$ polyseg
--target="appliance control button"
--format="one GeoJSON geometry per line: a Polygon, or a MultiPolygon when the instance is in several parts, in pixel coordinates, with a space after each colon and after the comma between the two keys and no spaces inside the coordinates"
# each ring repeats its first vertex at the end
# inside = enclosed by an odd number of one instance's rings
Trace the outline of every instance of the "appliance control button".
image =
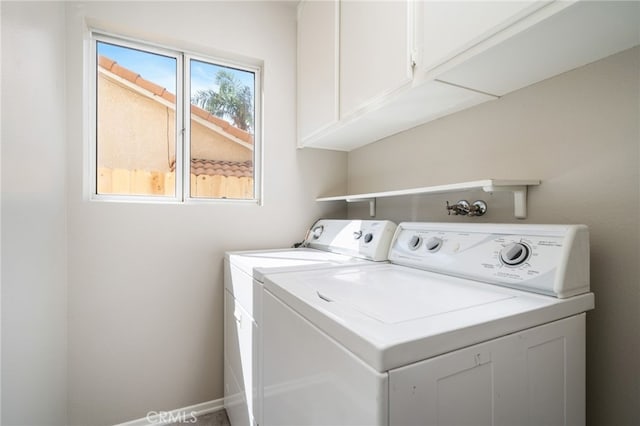
{"type": "Polygon", "coordinates": [[[421,237],[418,235],[413,235],[410,240],[408,244],[409,249],[412,250],[417,250],[420,246],[422,243],[422,237],[421,237]]]}
{"type": "Polygon", "coordinates": [[[314,239],[318,239],[322,234],[324,229],[324,226],[321,225],[316,227],[312,229],[312,235],[314,239]]]}
{"type": "Polygon", "coordinates": [[[374,236],[372,233],[366,233],[364,237],[364,241],[365,243],[369,243],[373,240],[374,236]]]}
{"type": "Polygon", "coordinates": [[[443,241],[441,238],[435,237],[431,237],[425,242],[426,250],[429,252],[437,252],[442,246],[443,241]]]}
{"type": "Polygon", "coordinates": [[[528,258],[529,254],[529,248],[525,244],[519,243],[511,243],[504,247],[500,252],[500,258],[502,262],[508,265],[513,266],[519,265],[523,263],[528,258]]]}

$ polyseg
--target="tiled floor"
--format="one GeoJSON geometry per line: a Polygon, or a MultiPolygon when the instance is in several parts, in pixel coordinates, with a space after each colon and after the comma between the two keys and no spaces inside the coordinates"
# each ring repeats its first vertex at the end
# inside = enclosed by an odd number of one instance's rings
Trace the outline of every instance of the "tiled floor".
{"type": "Polygon", "coordinates": [[[197,417],[197,421],[194,423],[180,422],[182,423],[174,423],[167,426],[188,426],[231,426],[225,410],[219,411],[207,414],[197,417]]]}

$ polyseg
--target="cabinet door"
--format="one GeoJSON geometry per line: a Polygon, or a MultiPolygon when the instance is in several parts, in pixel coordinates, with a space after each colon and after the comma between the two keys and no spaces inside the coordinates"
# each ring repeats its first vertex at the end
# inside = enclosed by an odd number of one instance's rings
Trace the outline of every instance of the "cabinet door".
{"type": "Polygon", "coordinates": [[[298,67],[297,71],[298,85],[298,141],[304,146],[304,139],[318,131],[336,122],[338,118],[338,23],[339,3],[326,1],[302,1],[298,8],[298,67]]]}
{"type": "Polygon", "coordinates": [[[412,9],[409,1],[341,1],[340,6],[340,118],[345,117],[360,109],[368,106],[376,100],[411,82],[412,76],[411,51],[413,28],[412,9]]]}
{"type": "Polygon", "coordinates": [[[418,68],[423,73],[428,71],[489,38],[496,33],[546,5],[549,1],[530,0],[526,1],[436,1],[420,2],[417,13],[419,18],[417,35],[419,46],[419,58],[418,68]]]}
{"type": "Polygon", "coordinates": [[[395,426],[412,425],[444,426],[453,425],[493,426],[532,425],[566,426],[585,424],[585,314],[550,323],[393,370],[389,374],[390,410],[390,424],[395,426]]]}

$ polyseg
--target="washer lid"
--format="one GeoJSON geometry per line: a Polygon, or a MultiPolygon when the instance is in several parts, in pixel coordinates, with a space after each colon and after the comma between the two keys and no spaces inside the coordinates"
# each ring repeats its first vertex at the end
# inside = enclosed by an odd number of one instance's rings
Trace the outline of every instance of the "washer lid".
{"type": "MultiPolygon", "coordinates": [[[[593,308],[593,294],[589,293],[563,299],[537,294],[392,264],[380,264],[370,262],[363,264],[265,275],[264,286],[267,291],[378,371],[382,372],[474,344],[577,314],[593,308]]],[[[263,322],[269,321],[270,316],[265,307],[263,311],[263,322]]]]}
{"type": "Polygon", "coordinates": [[[423,277],[417,282],[414,276],[406,273],[401,274],[389,269],[381,270],[374,274],[368,274],[366,280],[362,280],[362,272],[351,268],[333,273],[331,280],[313,281],[313,285],[319,297],[325,301],[339,303],[352,308],[367,316],[384,323],[393,324],[430,317],[480,306],[516,297],[514,295],[496,291],[494,286],[472,286],[451,280],[444,281],[433,276],[423,277]]]}

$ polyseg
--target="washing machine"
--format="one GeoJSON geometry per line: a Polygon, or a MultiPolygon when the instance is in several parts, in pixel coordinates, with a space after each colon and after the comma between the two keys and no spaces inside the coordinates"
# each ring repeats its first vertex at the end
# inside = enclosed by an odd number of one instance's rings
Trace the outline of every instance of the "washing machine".
{"type": "Polygon", "coordinates": [[[396,230],[389,253],[389,263],[376,265],[345,265],[321,270],[269,275],[265,278],[262,312],[263,353],[262,410],[264,426],[279,425],[585,425],[585,313],[594,307],[594,296],[589,290],[589,247],[587,226],[569,225],[401,223],[396,230]]]}
{"type": "Polygon", "coordinates": [[[231,422],[235,426],[260,424],[261,408],[259,403],[261,392],[261,322],[262,288],[265,277],[274,272],[285,273],[302,270],[310,271],[340,265],[360,265],[387,261],[388,251],[396,226],[391,221],[373,220],[335,220],[323,219],[316,222],[310,229],[300,247],[268,250],[226,252],[224,263],[225,302],[224,345],[224,404],[231,422]]]}

